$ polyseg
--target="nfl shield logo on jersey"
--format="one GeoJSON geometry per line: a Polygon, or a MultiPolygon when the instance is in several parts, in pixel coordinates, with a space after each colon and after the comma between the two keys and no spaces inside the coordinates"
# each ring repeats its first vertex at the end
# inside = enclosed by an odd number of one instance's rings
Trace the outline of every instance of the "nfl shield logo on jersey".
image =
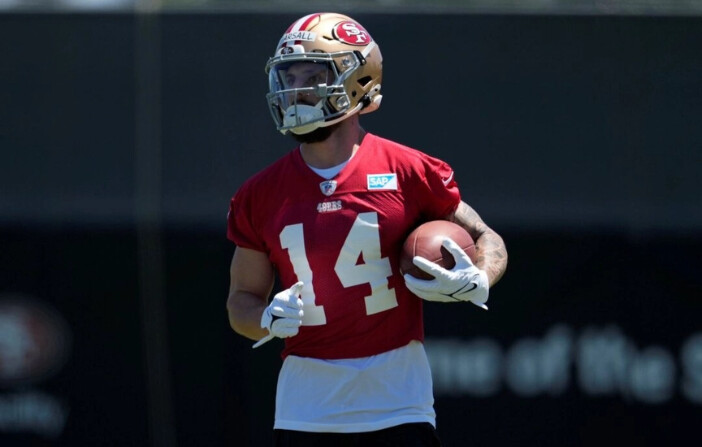
{"type": "Polygon", "coordinates": [[[328,196],[332,195],[335,191],[337,187],[337,181],[333,180],[328,180],[320,183],[320,188],[323,194],[327,196],[328,196]]]}

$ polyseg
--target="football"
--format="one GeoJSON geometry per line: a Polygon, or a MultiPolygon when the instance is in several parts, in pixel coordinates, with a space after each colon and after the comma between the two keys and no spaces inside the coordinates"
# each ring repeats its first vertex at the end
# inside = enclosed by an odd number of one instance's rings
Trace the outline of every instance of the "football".
{"type": "Polygon", "coordinates": [[[445,268],[450,269],[456,264],[452,254],[442,246],[442,237],[449,237],[459,245],[474,262],[475,258],[475,247],[473,239],[467,231],[457,224],[443,220],[434,220],[420,225],[411,232],[404,242],[400,256],[400,269],[402,274],[409,274],[420,279],[432,279],[434,278],[411,263],[414,256],[420,256],[438,264],[445,268]]]}

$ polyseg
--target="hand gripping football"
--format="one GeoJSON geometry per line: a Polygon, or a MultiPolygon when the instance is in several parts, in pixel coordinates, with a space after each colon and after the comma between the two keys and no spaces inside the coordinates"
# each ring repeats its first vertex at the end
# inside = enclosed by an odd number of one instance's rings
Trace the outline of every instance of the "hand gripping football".
{"type": "Polygon", "coordinates": [[[476,250],[473,239],[467,231],[457,224],[444,220],[435,220],[422,224],[412,231],[404,242],[400,256],[400,269],[402,274],[409,274],[420,279],[430,279],[434,277],[415,266],[412,261],[414,256],[420,256],[438,264],[447,269],[453,268],[455,264],[453,256],[442,245],[443,237],[449,237],[459,245],[474,262],[476,250]]]}

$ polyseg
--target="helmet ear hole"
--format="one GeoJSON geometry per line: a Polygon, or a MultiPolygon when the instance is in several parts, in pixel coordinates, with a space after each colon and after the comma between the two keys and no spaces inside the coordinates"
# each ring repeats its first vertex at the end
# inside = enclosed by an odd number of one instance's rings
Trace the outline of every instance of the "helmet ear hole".
{"type": "Polygon", "coordinates": [[[370,76],[366,76],[361,78],[357,81],[361,87],[365,87],[368,83],[372,81],[372,77],[370,76]]]}

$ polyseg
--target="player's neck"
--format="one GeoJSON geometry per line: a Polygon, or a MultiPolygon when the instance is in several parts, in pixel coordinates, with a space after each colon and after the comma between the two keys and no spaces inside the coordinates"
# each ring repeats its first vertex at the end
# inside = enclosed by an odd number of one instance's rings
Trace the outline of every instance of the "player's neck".
{"type": "Polygon", "coordinates": [[[300,145],[303,160],[309,165],[315,168],[325,169],[336,166],[350,159],[358,149],[362,140],[365,135],[365,131],[360,127],[357,117],[353,116],[344,121],[326,140],[316,143],[304,143],[300,145]]]}

